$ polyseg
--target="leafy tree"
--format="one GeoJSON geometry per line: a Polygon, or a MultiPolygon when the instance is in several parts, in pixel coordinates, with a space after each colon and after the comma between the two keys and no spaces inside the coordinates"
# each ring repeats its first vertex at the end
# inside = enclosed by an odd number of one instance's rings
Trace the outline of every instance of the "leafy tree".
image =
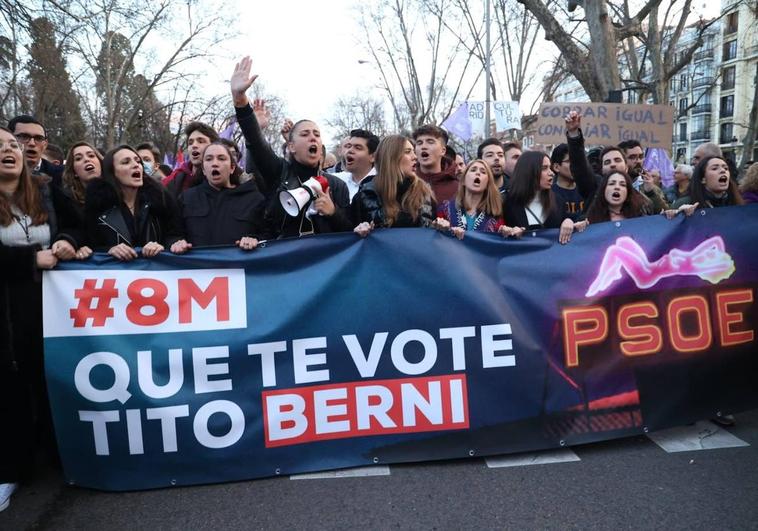
{"type": "Polygon", "coordinates": [[[31,42],[28,48],[30,58],[27,63],[32,99],[32,114],[44,124],[51,140],[64,148],[86,137],[86,130],[81,114],[78,99],[72,87],[71,79],[67,70],[63,50],[56,44],[54,26],[47,18],[36,18],[30,25],[31,42]]]}

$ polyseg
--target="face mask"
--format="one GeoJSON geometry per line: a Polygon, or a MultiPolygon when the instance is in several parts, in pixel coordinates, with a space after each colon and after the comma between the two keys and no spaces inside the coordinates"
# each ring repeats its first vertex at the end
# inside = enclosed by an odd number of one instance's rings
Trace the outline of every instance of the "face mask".
{"type": "Polygon", "coordinates": [[[154,172],[155,171],[152,163],[148,162],[144,162],[142,163],[144,172],[147,176],[152,176],[154,172]]]}

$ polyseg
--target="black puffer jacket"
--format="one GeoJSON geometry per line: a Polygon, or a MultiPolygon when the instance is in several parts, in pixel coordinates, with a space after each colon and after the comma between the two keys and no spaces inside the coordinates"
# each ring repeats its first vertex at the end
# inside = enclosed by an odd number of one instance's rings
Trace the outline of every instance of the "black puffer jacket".
{"type": "MultiPolygon", "coordinates": [[[[375,227],[388,227],[383,207],[382,201],[374,186],[373,175],[363,181],[359,190],[353,199],[351,210],[354,225],[364,222],[374,222],[375,227]]],[[[419,216],[414,220],[412,215],[402,210],[398,214],[397,218],[391,226],[396,228],[411,227],[429,227],[435,218],[436,207],[430,197],[422,206],[419,216]]],[[[405,178],[398,188],[398,202],[402,203],[403,197],[411,185],[411,178],[405,178]]]]}
{"type": "Polygon", "coordinates": [[[253,179],[233,188],[218,190],[212,187],[207,181],[186,191],[180,197],[180,207],[186,240],[196,246],[223,245],[232,245],[243,236],[262,237],[264,198],[253,179]]]}
{"type": "Polygon", "coordinates": [[[117,244],[124,243],[132,247],[140,247],[153,240],[167,248],[173,243],[182,238],[180,217],[175,201],[162,186],[148,178],[143,180],[143,185],[138,192],[134,217],[126,205],[120,200],[114,187],[108,182],[102,179],[93,179],[87,186],[85,200],[85,220],[87,244],[94,250],[106,251],[117,244]]]}
{"type": "Polygon", "coordinates": [[[305,218],[305,209],[298,217],[290,217],[284,211],[279,202],[279,193],[284,190],[295,189],[308,179],[315,176],[317,169],[300,164],[296,161],[283,159],[275,154],[263,136],[252,109],[249,104],[245,107],[235,108],[237,120],[255,164],[261,177],[260,186],[267,200],[266,219],[266,237],[293,237],[309,231],[311,224],[315,233],[327,233],[353,230],[349,215],[350,200],[347,186],[338,178],[329,174],[321,174],[328,180],[331,197],[335,205],[335,213],[331,216],[312,216],[309,220],[305,218]]]}

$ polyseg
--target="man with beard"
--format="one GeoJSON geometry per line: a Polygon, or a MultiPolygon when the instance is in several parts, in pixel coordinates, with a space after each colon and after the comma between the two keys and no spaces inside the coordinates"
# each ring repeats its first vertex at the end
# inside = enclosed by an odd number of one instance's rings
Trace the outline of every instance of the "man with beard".
{"type": "Polygon", "coordinates": [[[210,126],[202,122],[194,121],[186,126],[184,132],[187,139],[188,160],[181,166],[177,168],[166,178],[162,182],[172,196],[176,199],[187,189],[203,182],[204,178],[202,171],[202,153],[209,144],[219,139],[218,133],[210,126]]]}
{"type": "Polygon", "coordinates": [[[455,176],[456,172],[455,162],[445,156],[448,139],[447,133],[441,128],[427,123],[413,131],[412,136],[415,146],[415,153],[418,161],[415,174],[431,186],[435,199],[438,204],[454,198],[458,190],[458,180],[455,176]]]}
{"type": "Polygon", "coordinates": [[[60,185],[63,171],[63,166],[54,164],[44,159],[43,155],[48,145],[48,138],[44,126],[32,116],[26,115],[20,115],[11,119],[8,123],[8,128],[16,138],[24,147],[24,157],[27,166],[34,175],[46,174],[52,179],[53,184],[60,185]]]}
{"type": "Polygon", "coordinates": [[[511,176],[514,174],[515,167],[522,153],[522,145],[517,141],[511,141],[503,143],[504,160],[503,177],[503,189],[507,189],[510,183],[511,176]]]}
{"type": "Polygon", "coordinates": [[[655,184],[653,176],[649,172],[643,168],[643,163],[645,158],[644,149],[639,141],[634,139],[629,139],[618,144],[624,155],[628,173],[634,184],[635,189],[641,192],[653,202],[654,206],[659,206],[663,209],[669,208],[661,189],[655,184]]]}
{"type": "Polygon", "coordinates": [[[265,114],[265,102],[256,99],[254,110],[249,101],[246,93],[258,76],[250,74],[252,62],[250,57],[244,57],[235,67],[230,83],[237,120],[261,179],[260,187],[269,202],[266,211],[266,237],[295,237],[313,233],[326,233],[352,230],[353,226],[348,216],[349,196],[347,187],[343,181],[333,175],[323,173],[321,166],[323,145],[320,130],[316,124],[309,120],[300,120],[287,132],[289,160],[276,155],[264,138],[256,114],[265,114]],[[281,191],[297,189],[308,179],[319,176],[328,181],[328,190],[319,192],[316,198],[296,216],[287,215],[280,203],[279,196],[281,191]]]}
{"type": "Polygon", "coordinates": [[[378,137],[369,131],[361,129],[355,129],[350,131],[349,139],[343,145],[345,150],[344,159],[344,166],[346,171],[335,174],[338,177],[347,185],[349,196],[351,202],[360,187],[361,183],[369,177],[375,174],[374,163],[374,154],[378,146],[380,141],[378,137]]]}
{"type": "Polygon", "coordinates": [[[477,158],[483,160],[490,168],[493,174],[494,179],[494,183],[503,197],[506,192],[504,179],[505,155],[502,144],[498,139],[491,137],[483,141],[478,147],[477,154],[477,158]]]}
{"type": "MultiPolygon", "coordinates": [[[[607,146],[601,151],[600,158],[602,176],[594,174],[584,149],[584,139],[581,129],[581,115],[575,111],[571,111],[565,118],[570,171],[578,186],[587,206],[591,204],[597,189],[598,185],[604,176],[616,171],[627,174],[628,169],[624,152],[619,146],[607,146]]],[[[668,207],[662,195],[653,193],[651,198],[645,195],[648,203],[648,211],[658,213],[668,207]]]]}

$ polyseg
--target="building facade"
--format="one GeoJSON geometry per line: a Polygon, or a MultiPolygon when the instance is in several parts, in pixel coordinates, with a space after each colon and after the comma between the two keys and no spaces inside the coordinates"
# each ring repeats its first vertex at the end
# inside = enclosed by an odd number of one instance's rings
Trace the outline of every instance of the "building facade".
{"type": "MultiPolygon", "coordinates": [[[[726,155],[740,162],[743,150],[743,139],[746,134],[758,78],[758,0],[723,0],[721,9],[722,17],[708,28],[704,34],[704,44],[696,51],[690,64],[669,81],[669,103],[676,108],[672,144],[672,160],[679,162],[689,161],[697,145],[706,142],[718,143],[726,155]]],[[[572,78],[562,86],[560,92],[556,94],[555,101],[570,102],[589,100],[578,82],[572,78]]],[[[697,37],[696,27],[689,27],[683,33],[678,44],[679,53],[684,53],[694,42],[697,37]]],[[[749,159],[758,160],[758,149],[754,149],[749,159]]]]}

